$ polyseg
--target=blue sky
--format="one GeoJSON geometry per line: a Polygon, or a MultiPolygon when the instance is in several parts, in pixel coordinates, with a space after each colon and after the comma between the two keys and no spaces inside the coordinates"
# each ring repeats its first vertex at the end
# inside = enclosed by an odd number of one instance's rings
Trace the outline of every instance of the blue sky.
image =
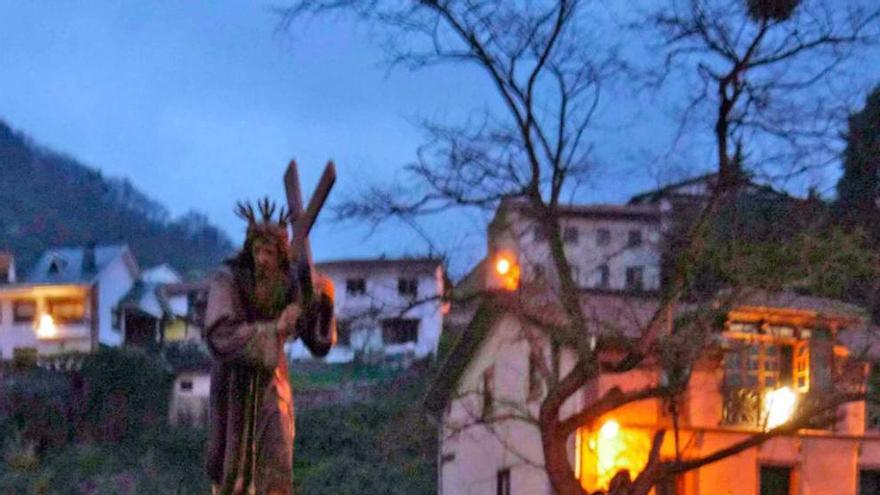
{"type": "MultiPolygon", "coordinates": [[[[418,116],[455,119],[472,110],[498,104],[481,72],[464,67],[388,73],[371,29],[334,18],[295,25],[292,33],[278,32],[278,21],[266,3],[234,0],[153,2],[82,1],[62,3],[39,0],[0,0],[0,118],[43,144],[102,170],[105,175],[123,176],[177,215],[196,208],[239,241],[242,226],[232,212],[235,200],[268,194],[283,201],[281,176],[288,160],[295,156],[303,168],[304,188],[310,191],[328,157],[336,160],[340,178],[334,195],[344,195],[368,183],[402,180],[401,166],[412,160],[422,137],[411,121],[418,116]]],[[[601,130],[596,140],[607,170],[592,182],[585,200],[599,202],[624,201],[628,196],[658,184],[659,174],[632,175],[645,150],[657,149],[663,119],[614,100],[607,103],[633,115],[601,130]]],[[[414,254],[424,249],[416,236],[401,226],[388,226],[366,239],[364,228],[322,223],[313,236],[313,249],[319,259],[359,256],[414,254]]],[[[441,232],[447,248],[461,253],[456,266],[460,272],[481,255],[485,214],[462,214],[431,226],[441,232]]]]}

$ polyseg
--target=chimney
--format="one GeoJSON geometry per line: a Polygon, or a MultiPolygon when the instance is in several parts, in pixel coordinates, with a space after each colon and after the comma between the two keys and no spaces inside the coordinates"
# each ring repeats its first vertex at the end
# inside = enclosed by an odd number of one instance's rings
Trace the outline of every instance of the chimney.
{"type": "Polygon", "coordinates": [[[82,265],[82,271],[83,275],[95,273],[96,269],[95,247],[96,247],[94,242],[89,242],[85,248],[83,252],[82,265]]]}
{"type": "Polygon", "coordinates": [[[10,252],[0,251],[0,285],[7,284],[11,284],[16,282],[16,274],[14,258],[13,254],[10,252]]]}

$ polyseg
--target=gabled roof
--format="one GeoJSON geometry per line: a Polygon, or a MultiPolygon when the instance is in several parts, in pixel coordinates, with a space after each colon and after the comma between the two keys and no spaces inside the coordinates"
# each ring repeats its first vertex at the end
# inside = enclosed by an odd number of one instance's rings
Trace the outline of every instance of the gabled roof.
{"type": "MultiPolygon", "coordinates": [[[[488,295],[483,299],[472,320],[453,347],[439,369],[424,398],[424,404],[431,413],[439,414],[445,407],[449,396],[486,338],[504,315],[512,312],[509,307],[522,307],[525,302],[512,293],[496,292],[488,295]]],[[[610,340],[638,338],[660,306],[659,300],[652,297],[639,297],[623,294],[584,292],[581,297],[581,307],[590,327],[604,329],[604,337],[610,340]]],[[[773,311],[794,310],[813,313],[817,317],[840,319],[851,322],[863,333],[865,328],[873,328],[874,333],[880,329],[865,325],[864,311],[859,307],[831,299],[787,293],[771,293],[753,290],[739,298],[733,306],[737,309],[745,307],[773,311]]],[[[553,310],[545,310],[541,316],[547,321],[556,317],[553,310]]],[[[690,305],[678,307],[678,311],[687,311],[690,305]]],[[[880,348],[876,352],[880,358],[880,348]]]]}
{"type": "Polygon", "coordinates": [[[94,270],[89,270],[83,263],[88,247],[65,247],[49,249],[44,252],[28,276],[25,281],[30,284],[87,284],[92,283],[102,270],[115,260],[124,256],[127,265],[135,276],[137,272],[137,267],[127,245],[117,245],[95,246],[94,251],[94,270]]]}

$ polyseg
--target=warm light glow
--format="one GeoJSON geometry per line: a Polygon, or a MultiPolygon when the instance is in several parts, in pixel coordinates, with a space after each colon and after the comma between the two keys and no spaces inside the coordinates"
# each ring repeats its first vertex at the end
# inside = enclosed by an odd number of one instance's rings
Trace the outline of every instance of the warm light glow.
{"type": "Polygon", "coordinates": [[[620,471],[628,471],[633,479],[645,468],[650,449],[651,441],[649,432],[644,430],[623,428],[616,420],[609,419],[597,430],[582,432],[587,436],[587,441],[580,441],[578,460],[581,485],[589,492],[607,489],[613,477],[620,471]]]}
{"type": "Polygon", "coordinates": [[[765,398],[766,429],[771,429],[786,423],[792,416],[794,412],[797,399],[797,395],[788,387],[782,387],[766,393],[765,398]]]}
{"type": "Polygon", "coordinates": [[[614,420],[607,420],[599,430],[599,436],[601,440],[612,440],[617,437],[620,431],[620,427],[618,423],[614,420]]]}
{"type": "Polygon", "coordinates": [[[56,336],[57,330],[52,316],[48,314],[45,314],[41,316],[37,330],[38,337],[43,338],[51,338],[56,336]]]}
{"type": "Polygon", "coordinates": [[[497,255],[494,265],[495,272],[499,280],[500,284],[504,289],[513,291],[519,287],[520,277],[520,269],[512,255],[508,252],[504,252],[497,255]]]}
{"type": "Polygon", "coordinates": [[[496,266],[496,271],[501,275],[507,275],[509,272],[511,267],[511,263],[507,258],[502,258],[497,261],[496,266]]]}

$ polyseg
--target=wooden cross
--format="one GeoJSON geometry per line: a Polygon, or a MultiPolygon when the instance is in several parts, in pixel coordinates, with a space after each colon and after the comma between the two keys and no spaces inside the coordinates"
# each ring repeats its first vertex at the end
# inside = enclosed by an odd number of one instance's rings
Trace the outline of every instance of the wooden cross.
{"type": "Polygon", "coordinates": [[[298,270],[301,300],[304,306],[310,304],[314,296],[314,268],[308,236],[336,180],[335,166],[332,161],[328,162],[306,209],[304,210],[297,163],[293,159],[289,164],[284,176],[284,184],[293,233],[291,242],[290,257],[290,262],[298,270]]]}

